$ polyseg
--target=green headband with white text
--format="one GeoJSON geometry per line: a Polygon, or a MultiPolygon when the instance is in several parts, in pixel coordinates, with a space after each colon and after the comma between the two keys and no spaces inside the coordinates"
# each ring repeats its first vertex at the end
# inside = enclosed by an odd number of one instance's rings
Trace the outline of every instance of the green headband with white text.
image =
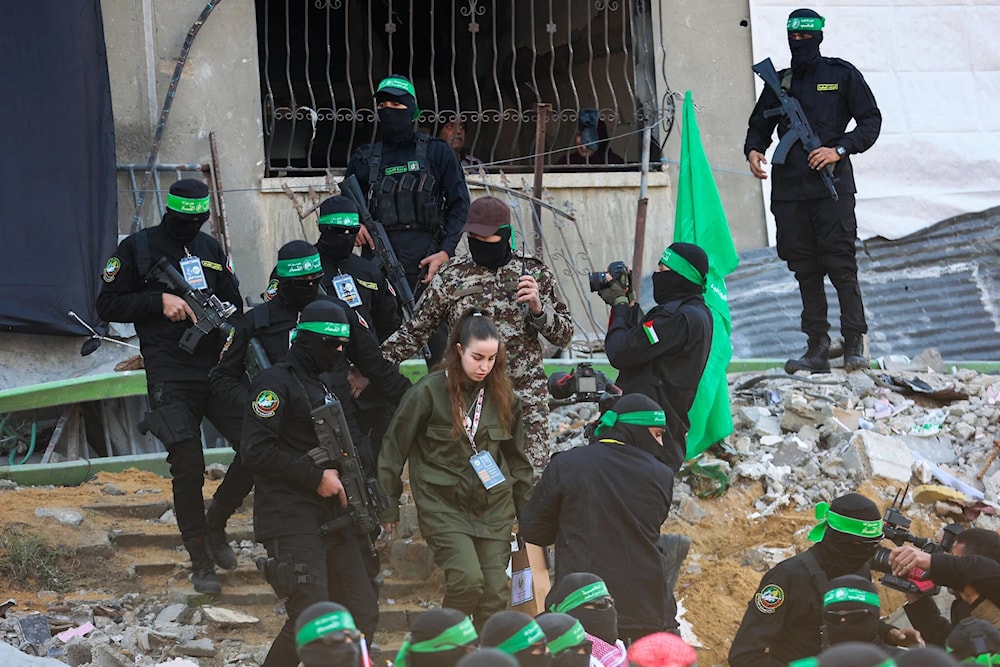
{"type": "Polygon", "coordinates": [[[808,536],[809,540],[815,542],[822,540],[828,525],[838,531],[866,539],[881,539],[883,535],[883,523],[881,519],[875,520],[861,520],[839,514],[830,510],[830,503],[820,502],[815,509],[815,516],[820,522],[812,528],[808,536]]]}
{"type": "Polygon", "coordinates": [[[787,32],[813,32],[823,30],[825,23],[825,18],[821,17],[796,17],[787,19],[787,32]]]}
{"type": "Polygon", "coordinates": [[[358,632],[352,616],[348,611],[337,611],[320,616],[305,624],[296,634],[296,645],[299,650],[305,645],[332,633],[345,631],[351,633],[358,632]]]}
{"type": "Polygon", "coordinates": [[[686,259],[668,247],[661,256],[659,263],[666,266],[694,284],[704,287],[707,281],[706,275],[705,277],[686,259]]]}
{"type": "Polygon", "coordinates": [[[168,193],[166,203],[166,208],[180,213],[189,214],[198,214],[208,212],[210,204],[210,197],[206,196],[202,198],[188,198],[168,193]]]}
{"type": "Polygon", "coordinates": [[[589,602],[611,596],[604,581],[597,581],[586,585],[572,592],[563,599],[560,603],[551,605],[549,611],[564,613],[581,606],[589,602]]]}
{"type": "Polygon", "coordinates": [[[279,259],[277,263],[277,275],[282,278],[296,278],[315,274],[322,271],[322,264],[318,253],[311,256],[299,258],[287,259],[283,260],[279,259]]]}

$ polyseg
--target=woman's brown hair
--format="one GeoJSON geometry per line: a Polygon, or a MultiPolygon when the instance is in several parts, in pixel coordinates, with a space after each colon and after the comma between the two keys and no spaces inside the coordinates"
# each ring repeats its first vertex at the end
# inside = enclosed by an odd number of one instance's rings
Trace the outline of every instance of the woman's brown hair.
{"type": "Polygon", "coordinates": [[[447,370],[445,385],[452,417],[452,432],[455,437],[464,440],[467,436],[463,425],[467,407],[464,403],[465,396],[468,392],[471,382],[463,370],[458,345],[465,349],[474,340],[497,340],[499,344],[494,366],[483,382],[487,397],[494,402],[503,425],[509,429],[512,425],[513,417],[512,408],[514,393],[507,371],[507,351],[489,312],[481,309],[471,308],[463,313],[452,329],[443,360],[436,368],[447,370]]]}

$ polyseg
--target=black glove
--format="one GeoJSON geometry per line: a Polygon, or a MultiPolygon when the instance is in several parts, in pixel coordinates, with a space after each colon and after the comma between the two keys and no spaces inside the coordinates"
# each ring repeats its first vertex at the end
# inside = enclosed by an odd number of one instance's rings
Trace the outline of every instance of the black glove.
{"type": "Polygon", "coordinates": [[[618,282],[614,281],[608,285],[599,290],[598,294],[602,300],[610,306],[623,304],[627,305],[629,301],[627,294],[627,288],[618,282]]]}

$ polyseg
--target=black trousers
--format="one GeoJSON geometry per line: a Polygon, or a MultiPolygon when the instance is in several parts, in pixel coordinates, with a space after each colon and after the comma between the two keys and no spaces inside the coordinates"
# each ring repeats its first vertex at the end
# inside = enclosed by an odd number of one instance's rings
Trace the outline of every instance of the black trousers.
{"type": "MultiPolygon", "coordinates": [[[[224,436],[233,432],[233,411],[211,397],[207,381],[171,381],[156,383],[148,388],[150,412],[159,413],[160,419],[145,419],[154,435],[162,441],[168,453],[167,461],[170,466],[174,507],[180,533],[185,540],[203,536],[208,532],[203,494],[205,461],[200,427],[202,419],[207,417],[224,436]]],[[[243,463],[239,451],[214,496],[215,500],[225,507],[235,510],[253,487],[253,471],[243,463]]]]}
{"type": "Polygon", "coordinates": [[[771,209],[776,221],[778,256],[786,262],[798,281],[802,305],[801,330],[812,338],[829,333],[828,307],[823,278],[828,276],[837,293],[841,312],[841,334],[845,336],[867,333],[867,326],[858,278],[855,246],[857,231],[854,194],[840,194],[839,202],[829,198],[799,201],[771,201],[771,209]]]}
{"type": "Polygon", "coordinates": [[[262,667],[296,667],[299,663],[295,642],[295,624],[300,613],[315,602],[332,601],[343,605],[350,611],[358,628],[371,643],[378,621],[378,602],[368,577],[359,541],[352,531],[346,530],[323,537],[317,534],[285,536],[264,541],[268,556],[293,568],[298,580],[291,591],[282,590],[271,581],[277,595],[285,600],[287,618],[263,662],[262,667]]]}

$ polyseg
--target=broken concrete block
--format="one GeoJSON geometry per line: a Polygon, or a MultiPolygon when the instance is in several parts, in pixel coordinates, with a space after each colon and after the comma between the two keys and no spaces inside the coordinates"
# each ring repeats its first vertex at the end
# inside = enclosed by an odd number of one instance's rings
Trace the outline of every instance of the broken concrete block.
{"type": "MultiPolygon", "coordinates": [[[[834,423],[830,427],[842,427],[848,431],[852,432],[858,429],[859,425],[859,421],[862,416],[861,411],[844,409],[838,406],[832,406],[832,416],[834,423]]],[[[832,422],[828,418],[827,423],[832,422]]]]}
{"type": "Polygon", "coordinates": [[[792,437],[781,444],[774,455],[772,461],[775,466],[789,466],[796,467],[804,463],[812,454],[812,447],[807,443],[795,437],[792,437]]]}
{"type": "Polygon", "coordinates": [[[196,657],[213,657],[217,651],[211,639],[207,638],[201,638],[184,642],[175,648],[175,652],[185,656],[196,657]]]}
{"type": "Polygon", "coordinates": [[[869,431],[859,431],[850,439],[850,445],[844,454],[844,464],[849,469],[856,470],[866,478],[882,478],[906,483],[910,481],[912,467],[915,461],[910,451],[902,440],[869,431]]]}
{"type": "Polygon", "coordinates": [[[241,612],[220,607],[210,606],[202,606],[201,610],[203,617],[209,622],[219,626],[240,626],[253,625],[259,623],[259,618],[241,612]]]}
{"type": "Polygon", "coordinates": [[[45,507],[36,507],[34,512],[35,516],[42,518],[53,518],[61,523],[73,526],[79,526],[83,520],[83,516],[81,512],[75,509],[69,508],[45,507]]]}
{"type": "Polygon", "coordinates": [[[822,422],[824,418],[821,412],[807,405],[788,405],[784,411],[780,423],[781,428],[785,432],[796,432],[806,426],[812,426],[822,422]]]}
{"type": "Polygon", "coordinates": [[[695,498],[688,496],[681,504],[677,514],[680,518],[693,525],[698,524],[707,514],[695,498]]]}

